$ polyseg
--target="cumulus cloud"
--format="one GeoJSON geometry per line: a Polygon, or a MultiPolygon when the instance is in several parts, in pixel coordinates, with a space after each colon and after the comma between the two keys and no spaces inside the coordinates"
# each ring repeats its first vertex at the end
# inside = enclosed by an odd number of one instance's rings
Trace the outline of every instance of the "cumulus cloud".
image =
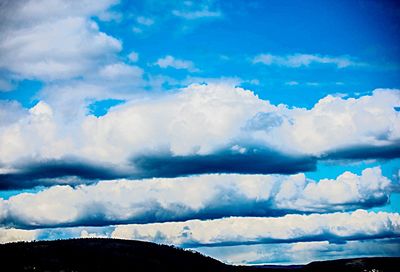
{"type": "Polygon", "coordinates": [[[99,15],[116,1],[97,1],[95,5],[89,1],[52,1],[44,0],[42,1],[18,1],[5,3],[1,15],[3,24],[0,36],[0,68],[4,69],[15,74],[16,78],[23,78],[49,80],[70,78],[85,75],[115,57],[115,53],[119,52],[122,47],[120,41],[100,31],[96,23],[89,17],[99,15]]]}
{"type": "Polygon", "coordinates": [[[323,98],[309,110],[299,108],[290,110],[284,109],[277,113],[284,117],[281,125],[269,131],[258,130],[254,136],[258,139],[284,150],[293,148],[299,152],[305,152],[311,154],[320,155],[339,150],[345,150],[355,146],[369,146],[379,150],[379,146],[391,145],[398,146],[398,141],[400,133],[399,118],[399,113],[395,111],[394,107],[400,103],[400,92],[397,90],[390,90],[376,89],[371,96],[363,96],[359,98],[351,98],[345,99],[329,95],[323,98]],[[370,126],[371,122],[377,126],[370,126]]]}
{"type": "Polygon", "coordinates": [[[166,68],[170,67],[176,69],[180,69],[187,70],[190,72],[195,72],[199,70],[194,66],[193,62],[186,60],[177,59],[174,57],[170,55],[168,55],[164,57],[159,59],[155,62],[155,65],[157,65],[161,68],[166,68]]]}
{"type": "Polygon", "coordinates": [[[288,215],[277,218],[257,218],[235,217],[205,221],[195,220],[180,222],[159,223],[142,225],[118,225],[112,234],[112,238],[133,239],[178,245],[186,247],[206,246],[213,246],[286,242],[315,241],[328,241],[337,242],[351,240],[398,237],[400,233],[400,217],[399,213],[373,212],[368,212],[364,210],[358,210],[352,213],[342,213],[302,215],[288,215]]]}
{"type": "Polygon", "coordinates": [[[344,68],[352,66],[359,66],[364,64],[352,60],[351,58],[344,56],[339,57],[325,56],[316,55],[308,54],[296,54],[283,56],[268,54],[262,54],[258,55],[253,59],[253,63],[260,63],[266,65],[275,65],[293,68],[303,67],[307,67],[313,64],[328,64],[336,66],[338,68],[344,68]]]}
{"type": "MultiPolygon", "coordinates": [[[[394,158],[399,156],[400,114],[395,109],[400,103],[400,90],[375,90],[371,95],[347,99],[330,96],[323,98],[310,109],[288,107],[284,105],[273,105],[268,101],[260,99],[251,91],[223,84],[213,84],[203,85],[193,84],[181,90],[152,99],[143,99],[119,105],[100,118],[80,112],[80,107],[72,113],[76,100],[70,100],[67,109],[61,105],[54,107],[42,101],[28,111],[22,111],[18,118],[4,117],[4,125],[0,127],[0,162],[11,168],[15,168],[20,160],[33,161],[61,160],[71,156],[84,161],[92,161],[100,165],[113,164],[129,168],[130,176],[143,177],[155,176],[168,177],[193,174],[234,172],[234,167],[223,162],[239,162],[251,159],[252,163],[237,168],[237,173],[257,174],[276,173],[292,173],[313,170],[317,159],[333,159],[394,158]],[[58,113],[65,110],[69,113],[66,118],[60,118],[58,113]],[[177,167],[175,163],[180,163],[182,167],[177,167]]],[[[141,71],[133,67],[119,64],[105,67],[104,75],[110,77],[123,74],[129,77],[141,71]]],[[[102,93],[102,89],[91,85],[77,86],[72,84],[64,90],[80,95],[76,90],[85,90],[86,95],[102,93]]]]}
{"type": "Polygon", "coordinates": [[[307,179],[304,174],[290,175],[209,175],[172,179],[153,179],[134,182],[127,180],[119,180],[99,183],[95,185],[73,187],[67,186],[55,186],[37,193],[23,193],[0,202],[0,224],[24,227],[75,226],[91,224],[100,225],[128,223],[148,223],[170,221],[179,221],[191,219],[207,219],[228,216],[277,216],[289,213],[332,212],[367,208],[387,203],[391,188],[391,182],[383,176],[379,168],[367,168],[360,176],[346,171],[335,180],[325,179],[318,181],[307,179]]]}

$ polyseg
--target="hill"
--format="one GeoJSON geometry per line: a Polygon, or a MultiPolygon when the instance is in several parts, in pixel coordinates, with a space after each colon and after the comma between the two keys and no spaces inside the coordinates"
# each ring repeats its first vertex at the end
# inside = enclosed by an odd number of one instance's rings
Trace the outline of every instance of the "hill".
{"type": "Polygon", "coordinates": [[[316,262],[303,266],[293,266],[289,267],[281,266],[235,266],[227,265],[212,258],[204,256],[199,253],[170,246],[139,241],[92,238],[88,239],[79,239],[12,243],[0,245],[1,271],[132,271],[211,271],[215,272],[222,271],[296,271],[300,272],[307,271],[396,271],[400,264],[400,258],[369,258],[316,262]]]}

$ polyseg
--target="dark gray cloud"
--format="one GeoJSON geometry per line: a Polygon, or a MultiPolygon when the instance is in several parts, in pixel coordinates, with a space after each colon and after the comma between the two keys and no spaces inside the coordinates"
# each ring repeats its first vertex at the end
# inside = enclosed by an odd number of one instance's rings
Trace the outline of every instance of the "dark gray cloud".
{"type": "Polygon", "coordinates": [[[388,160],[400,157],[400,143],[384,146],[355,146],[331,151],[320,157],[301,155],[294,156],[256,145],[240,147],[236,149],[229,148],[222,149],[212,154],[204,155],[195,155],[177,156],[168,152],[150,153],[136,156],[131,159],[129,169],[123,169],[117,165],[95,163],[75,158],[68,158],[27,162],[13,167],[16,171],[0,174],[0,190],[23,189],[32,188],[36,186],[48,186],[65,184],[70,185],[87,184],[102,180],[108,180],[121,178],[136,179],[159,177],[170,178],[184,176],[221,173],[250,174],[293,174],[303,172],[315,171],[318,160],[329,160],[333,161],[350,160],[362,160],[369,159],[388,160]]]}
{"type": "Polygon", "coordinates": [[[3,174],[0,174],[0,190],[23,189],[32,188],[36,186],[69,185],[76,185],[84,183],[92,183],[100,179],[105,180],[114,179],[122,177],[123,175],[115,170],[110,166],[104,166],[76,159],[62,159],[58,160],[47,160],[22,164],[17,167],[17,171],[3,174]]]}
{"type": "Polygon", "coordinates": [[[384,160],[391,159],[400,158],[400,140],[391,145],[379,146],[364,145],[354,146],[348,147],[331,151],[322,156],[321,159],[328,160],[355,160],[376,159],[380,159],[384,160]]]}
{"type": "Polygon", "coordinates": [[[257,147],[246,148],[244,153],[226,149],[209,155],[199,155],[177,156],[168,153],[164,154],[144,155],[133,158],[132,161],[138,171],[137,175],[144,178],[153,177],[174,177],[201,174],[220,173],[253,174],[291,174],[316,170],[316,158],[309,156],[294,156],[281,153],[273,150],[257,147]]]}

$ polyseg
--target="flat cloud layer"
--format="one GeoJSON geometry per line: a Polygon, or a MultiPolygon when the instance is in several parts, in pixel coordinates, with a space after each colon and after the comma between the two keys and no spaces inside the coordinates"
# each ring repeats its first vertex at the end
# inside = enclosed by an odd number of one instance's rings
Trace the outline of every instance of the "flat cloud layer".
{"type": "MultiPolygon", "coordinates": [[[[400,217],[399,213],[375,212],[368,212],[364,210],[357,210],[351,213],[340,213],[301,215],[288,215],[276,218],[268,217],[234,217],[211,220],[191,220],[183,222],[156,223],[152,224],[138,224],[98,227],[51,228],[31,230],[24,230],[12,228],[0,228],[0,243],[24,240],[43,240],[65,238],[92,237],[108,237],[122,239],[134,239],[166,244],[171,244],[187,248],[199,248],[200,252],[211,253],[213,248],[232,246],[233,250],[227,253],[234,253],[236,246],[240,246],[263,244],[284,244],[292,243],[292,248],[288,251],[297,252],[314,250],[314,254],[320,252],[321,247],[327,248],[325,241],[335,245],[342,245],[354,241],[361,241],[370,240],[385,244],[385,238],[398,238],[400,234],[400,217]]],[[[249,258],[257,258],[262,256],[254,256],[254,250],[249,258]]],[[[359,244],[364,252],[366,248],[359,244]]],[[[391,251],[398,249],[398,244],[391,251]]],[[[303,262],[303,257],[298,259],[303,262]]],[[[340,246],[334,246],[340,250],[340,246]]]]}
{"type": "Polygon", "coordinates": [[[30,228],[93,225],[104,226],[110,224],[133,223],[147,223],[217,218],[228,216],[278,216],[290,213],[323,213],[337,211],[346,211],[383,205],[387,203],[391,190],[391,181],[382,175],[380,168],[366,168],[360,176],[347,171],[335,179],[324,179],[317,181],[306,178],[304,174],[290,175],[208,175],[171,179],[153,179],[137,181],[121,180],[101,182],[95,185],[73,187],[67,186],[55,186],[37,193],[22,193],[0,202],[0,224],[7,226],[16,226],[22,228],[30,228]]]}
{"type": "MultiPolygon", "coordinates": [[[[169,177],[193,174],[234,172],[233,167],[229,168],[220,161],[252,160],[251,169],[245,163],[243,169],[238,168],[237,173],[252,174],[281,173],[293,173],[314,170],[316,159],[333,159],[394,158],[399,156],[400,122],[399,112],[394,109],[400,104],[400,90],[375,90],[372,95],[346,99],[330,96],[323,98],[311,109],[295,108],[291,109],[284,105],[275,106],[259,98],[250,91],[222,84],[198,85],[194,84],[178,92],[154,99],[127,103],[116,107],[100,118],[90,115],[79,118],[72,124],[65,124],[58,111],[42,101],[28,111],[22,112],[15,118],[5,114],[0,117],[0,160],[7,169],[13,168],[15,173],[24,173],[23,160],[29,169],[29,162],[36,163],[57,160],[61,162],[68,156],[102,165],[117,165],[125,168],[126,177],[132,178],[149,177],[169,177]]],[[[10,177],[0,176],[1,183],[7,183],[10,177]]],[[[60,177],[73,175],[59,173],[60,177]]],[[[2,174],[11,174],[3,169],[2,174]]]]}
{"type": "Polygon", "coordinates": [[[399,238],[393,238],[389,239],[384,239],[353,241],[348,241],[342,244],[337,244],[326,241],[268,244],[244,245],[225,247],[205,247],[195,248],[195,250],[224,262],[239,265],[283,264],[306,264],[318,260],[358,258],[371,256],[378,257],[398,257],[400,240],[399,238]]]}
{"type": "Polygon", "coordinates": [[[347,57],[337,57],[325,56],[306,54],[297,54],[292,54],[294,55],[281,56],[269,54],[261,54],[257,56],[253,59],[253,63],[261,63],[265,65],[275,65],[293,68],[306,67],[312,64],[323,64],[334,65],[338,68],[345,68],[351,66],[355,66],[366,65],[364,64],[355,62],[347,57]]]}
{"type": "Polygon", "coordinates": [[[399,213],[373,212],[368,212],[364,210],[358,210],[352,213],[343,213],[300,215],[288,215],[277,218],[257,218],[235,217],[205,221],[195,220],[183,222],[175,222],[138,225],[127,225],[117,226],[112,234],[112,238],[135,239],[190,247],[203,246],[214,246],[289,242],[310,241],[328,241],[341,243],[347,240],[354,240],[378,238],[396,237],[400,236],[400,217],[399,213]]]}

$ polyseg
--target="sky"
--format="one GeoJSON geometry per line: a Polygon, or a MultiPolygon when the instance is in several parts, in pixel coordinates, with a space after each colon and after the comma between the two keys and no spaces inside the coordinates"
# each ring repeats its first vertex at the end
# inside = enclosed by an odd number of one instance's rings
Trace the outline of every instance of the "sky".
{"type": "Polygon", "coordinates": [[[400,256],[400,6],[394,1],[273,1],[214,1],[38,0],[14,1],[0,0],[0,242],[62,239],[82,237],[104,237],[150,241],[195,250],[230,264],[300,264],[318,260],[375,256],[400,256]]]}

